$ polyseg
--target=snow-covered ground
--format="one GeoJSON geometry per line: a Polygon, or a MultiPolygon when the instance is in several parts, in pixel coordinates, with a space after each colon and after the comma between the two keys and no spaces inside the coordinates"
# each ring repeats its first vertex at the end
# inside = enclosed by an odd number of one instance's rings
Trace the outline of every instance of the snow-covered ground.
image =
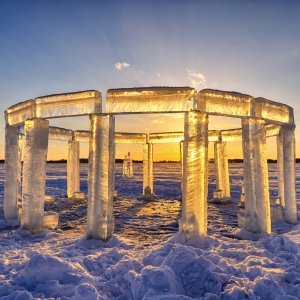
{"type": "MultiPolygon", "coordinates": [[[[243,178],[242,164],[230,164],[230,176],[233,204],[225,205],[209,204],[209,238],[205,241],[196,241],[191,245],[182,245],[177,234],[180,214],[180,164],[154,164],[155,192],[159,199],[152,202],[145,202],[138,199],[142,191],[142,164],[134,164],[135,178],[125,180],[121,175],[121,164],[117,164],[116,187],[119,197],[114,201],[115,221],[115,235],[107,244],[84,238],[86,222],[86,201],[71,202],[66,199],[66,165],[61,164],[48,165],[47,178],[47,193],[57,196],[55,204],[46,206],[46,210],[56,210],[60,216],[59,231],[46,231],[31,237],[25,231],[7,228],[4,224],[2,211],[0,215],[0,299],[173,299],[300,299],[300,225],[294,227],[283,222],[272,224],[273,234],[257,241],[237,239],[235,234],[237,229],[237,209],[243,178]]],[[[272,197],[277,195],[276,164],[270,164],[270,189],[272,197]]],[[[87,193],[87,165],[81,165],[81,190],[87,193]]],[[[4,167],[0,164],[0,201],[3,201],[3,189],[4,167]]],[[[215,186],[214,172],[210,165],[209,198],[215,186]]],[[[300,206],[300,165],[297,165],[297,199],[300,206]]]]}

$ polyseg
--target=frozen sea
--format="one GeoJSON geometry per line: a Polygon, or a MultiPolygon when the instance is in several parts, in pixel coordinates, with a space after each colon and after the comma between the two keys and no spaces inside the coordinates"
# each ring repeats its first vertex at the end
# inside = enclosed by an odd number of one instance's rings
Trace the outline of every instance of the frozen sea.
{"type": "MultiPolygon", "coordinates": [[[[177,234],[181,203],[180,180],[180,163],[154,163],[154,188],[157,199],[150,202],[138,200],[142,193],[142,164],[135,163],[134,168],[134,178],[122,178],[122,164],[116,164],[116,189],[119,195],[114,199],[115,236],[106,244],[84,238],[86,223],[86,201],[72,202],[66,199],[66,164],[47,164],[46,194],[55,196],[56,200],[54,204],[44,206],[46,210],[53,210],[59,213],[59,229],[55,231],[46,231],[31,237],[25,232],[16,228],[10,229],[5,226],[2,211],[0,217],[0,299],[244,299],[300,299],[300,225],[294,226],[282,222],[272,223],[272,235],[256,240],[237,238],[237,212],[243,179],[243,171],[242,164],[230,164],[230,176],[232,203],[227,205],[209,204],[208,209],[209,237],[205,242],[199,241],[191,245],[182,245],[177,234]]],[[[276,164],[269,164],[270,192],[271,197],[277,196],[277,177],[276,164]]],[[[87,164],[81,164],[81,191],[87,194],[87,164]]],[[[209,166],[209,200],[216,186],[214,172],[214,165],[209,166]]],[[[300,165],[297,164],[296,181],[298,212],[300,208],[300,165]]],[[[4,166],[0,164],[0,202],[3,201],[4,166]]]]}

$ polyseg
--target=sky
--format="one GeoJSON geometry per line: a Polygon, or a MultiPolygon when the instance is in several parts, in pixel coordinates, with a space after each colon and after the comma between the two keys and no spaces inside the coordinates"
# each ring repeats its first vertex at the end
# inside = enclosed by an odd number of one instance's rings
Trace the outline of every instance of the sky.
{"type": "MultiPolygon", "coordinates": [[[[106,91],[111,88],[117,88],[151,86],[191,86],[199,90],[207,88],[242,92],[256,97],[260,96],[290,105],[294,108],[296,125],[300,123],[300,1],[260,1],[256,0],[242,1],[187,0],[183,1],[170,0],[150,1],[114,1],[38,0],[26,1],[0,0],[0,112],[8,107],[21,101],[49,94],[94,89],[101,91],[104,102],[106,91]]],[[[154,115],[117,116],[116,125],[117,131],[132,132],[158,132],[183,130],[183,120],[181,115],[154,115]]],[[[174,144],[154,146],[154,160],[179,160],[179,146],[174,144]]],[[[88,129],[89,122],[87,117],[50,120],[50,125],[59,126],[74,129],[88,129]]],[[[210,129],[240,128],[240,120],[228,118],[210,117],[210,129]]],[[[66,142],[50,141],[48,159],[66,158],[66,142]]],[[[121,158],[130,150],[134,159],[142,159],[142,146],[118,145],[116,157],[121,158]]],[[[241,143],[230,143],[228,147],[229,158],[237,158],[242,157],[241,143]]],[[[0,119],[0,158],[4,157],[4,138],[5,124],[3,113],[0,119]]],[[[271,138],[267,143],[269,158],[276,158],[275,138],[271,138]]],[[[87,145],[81,144],[81,157],[87,157],[87,145]]],[[[296,128],[296,139],[300,141],[300,130],[296,128]]],[[[300,151],[297,146],[297,157],[300,157],[300,151]]],[[[208,155],[212,156],[212,144],[208,155]]]]}

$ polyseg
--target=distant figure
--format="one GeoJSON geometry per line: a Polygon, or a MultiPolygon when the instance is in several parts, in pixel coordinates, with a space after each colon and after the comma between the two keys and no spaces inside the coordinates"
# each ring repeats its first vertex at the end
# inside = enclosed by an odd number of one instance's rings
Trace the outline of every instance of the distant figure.
{"type": "Polygon", "coordinates": [[[123,176],[128,178],[132,178],[133,176],[133,162],[131,158],[130,157],[130,153],[129,151],[127,156],[126,154],[124,161],[123,159],[123,176]]]}

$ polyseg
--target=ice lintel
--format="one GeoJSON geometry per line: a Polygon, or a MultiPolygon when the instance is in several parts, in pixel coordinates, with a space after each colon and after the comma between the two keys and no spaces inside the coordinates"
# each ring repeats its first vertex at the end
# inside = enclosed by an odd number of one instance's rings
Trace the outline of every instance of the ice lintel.
{"type": "Polygon", "coordinates": [[[247,117],[251,115],[251,102],[253,97],[249,95],[240,93],[209,89],[205,89],[200,91],[197,95],[198,103],[198,109],[206,112],[209,114],[237,117],[247,117]]]}
{"type": "Polygon", "coordinates": [[[74,131],[70,129],[68,129],[57,127],[49,127],[49,139],[52,140],[70,141],[72,141],[74,137],[74,131]]]}
{"type": "Polygon", "coordinates": [[[189,111],[194,108],[195,103],[194,101],[195,89],[188,87],[142,87],[140,88],[111,89],[107,91],[106,104],[106,112],[109,113],[119,114],[138,113],[156,113],[189,111]]]}
{"type": "Polygon", "coordinates": [[[294,119],[293,108],[285,104],[280,103],[272,101],[268,99],[261,97],[257,97],[259,98],[255,98],[255,105],[252,113],[253,117],[260,118],[267,120],[267,121],[282,124],[290,124],[290,125],[294,124],[294,119]]]}
{"type": "Polygon", "coordinates": [[[156,144],[165,143],[178,143],[184,140],[184,133],[182,132],[165,132],[163,133],[150,133],[149,136],[149,142],[152,143],[156,144]]]}
{"type": "MultiPolygon", "coordinates": [[[[118,144],[143,144],[147,142],[147,134],[143,133],[134,133],[120,132],[116,132],[115,135],[115,143],[118,144]]],[[[76,130],[74,136],[75,136],[75,140],[81,142],[89,142],[90,132],[85,130],[76,130]]]]}
{"type": "Polygon", "coordinates": [[[46,119],[50,118],[54,118],[85,115],[102,112],[102,104],[101,93],[95,90],[89,90],[85,91],[57,94],[40,97],[22,102],[12,106],[5,111],[6,124],[13,125],[23,124],[25,120],[29,119],[38,118],[46,119]]]}
{"type": "Polygon", "coordinates": [[[147,134],[143,133],[132,133],[116,132],[115,135],[115,143],[118,144],[145,144],[147,141],[147,134]]]}
{"type": "Polygon", "coordinates": [[[198,110],[205,112],[209,114],[227,116],[232,117],[245,118],[247,117],[263,119],[267,122],[271,122],[277,124],[287,124],[291,125],[294,124],[293,110],[290,106],[263,98],[255,98],[249,95],[236,92],[225,91],[209,89],[204,89],[197,93],[198,106],[198,110]]]}

